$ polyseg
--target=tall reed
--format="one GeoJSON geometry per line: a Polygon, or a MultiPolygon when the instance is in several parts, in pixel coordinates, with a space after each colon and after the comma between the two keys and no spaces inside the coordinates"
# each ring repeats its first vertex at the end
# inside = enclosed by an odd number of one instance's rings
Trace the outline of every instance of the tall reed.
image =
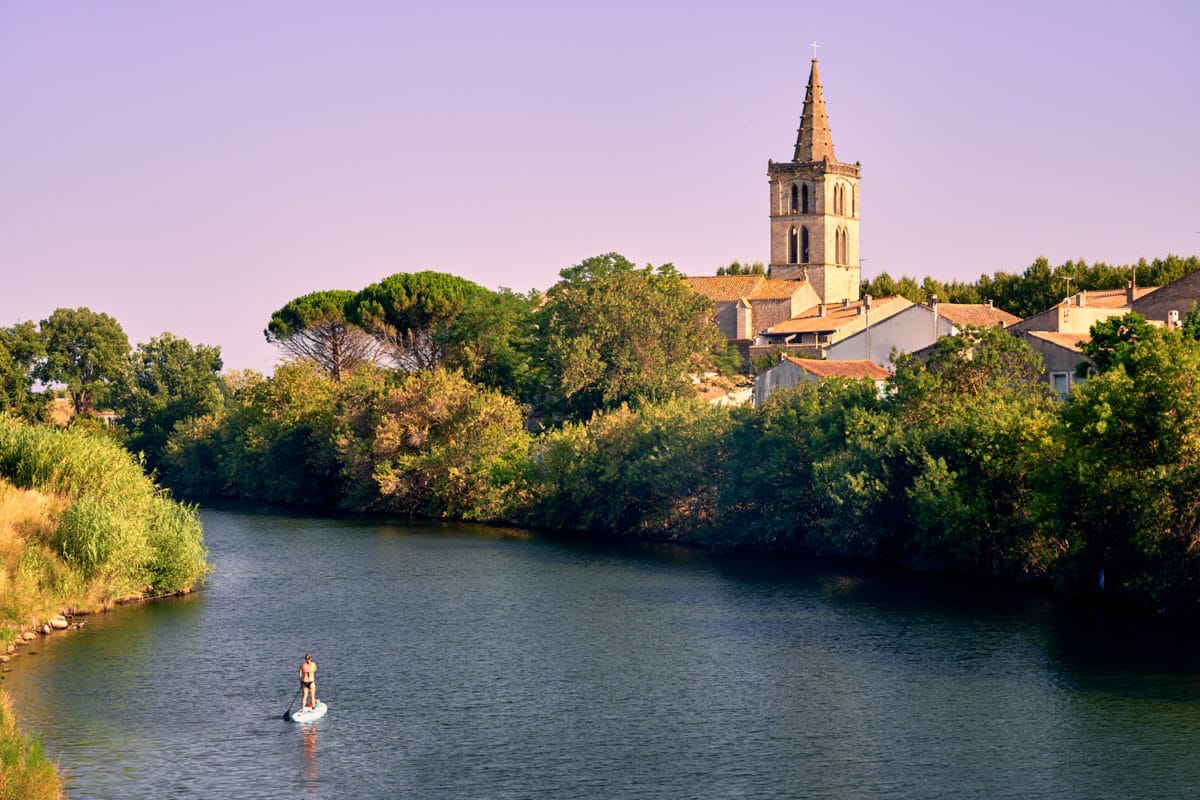
{"type": "MultiPolygon", "coordinates": [[[[113,597],[148,592],[161,593],[189,589],[208,572],[200,525],[194,508],[174,501],[145,474],[141,462],[108,439],[83,432],[25,425],[0,417],[0,477],[18,487],[50,493],[61,499],[65,507],[48,541],[26,543],[27,548],[40,543],[87,581],[104,581],[113,597]]],[[[40,581],[57,580],[60,584],[71,580],[42,564],[40,581]]]]}

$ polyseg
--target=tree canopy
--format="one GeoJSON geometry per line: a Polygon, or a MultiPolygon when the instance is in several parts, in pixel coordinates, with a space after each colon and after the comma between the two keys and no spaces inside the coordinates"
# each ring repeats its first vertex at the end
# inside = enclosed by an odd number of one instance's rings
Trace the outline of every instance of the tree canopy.
{"type": "Polygon", "coordinates": [[[311,359],[327,374],[335,380],[340,380],[349,372],[365,363],[374,363],[381,353],[380,343],[350,319],[349,313],[357,294],[347,290],[328,290],[315,292],[293,299],[280,309],[273,313],[264,334],[267,340],[285,352],[296,357],[311,359]]]}
{"type": "Polygon", "coordinates": [[[993,302],[997,307],[1023,318],[1035,315],[1053,307],[1067,297],[1081,290],[1119,290],[1132,281],[1138,286],[1162,286],[1200,268],[1200,256],[1184,257],[1170,255],[1147,262],[1144,258],[1133,264],[1114,266],[1102,262],[1068,261],[1052,267],[1046,258],[1039,257],[1021,273],[997,271],[990,275],[983,275],[975,282],[950,281],[943,282],[928,276],[919,282],[910,276],[894,279],[886,271],[861,284],[861,293],[876,296],[900,295],[915,302],[925,302],[929,295],[937,295],[942,302],[969,303],[993,302]]]}
{"type": "Polygon", "coordinates": [[[36,418],[45,404],[46,394],[32,392],[33,371],[38,361],[45,353],[45,344],[34,322],[26,321],[7,328],[0,328],[0,410],[8,409],[28,418],[36,418]]]}
{"type": "Polygon", "coordinates": [[[545,301],[535,314],[548,405],[576,418],[586,418],[597,410],[691,394],[690,375],[712,363],[714,352],[725,344],[714,322],[712,302],[693,292],[671,264],[640,269],[616,252],[589,258],[560,272],[561,280],[546,293],[545,301]]]}
{"type": "Polygon", "coordinates": [[[460,315],[475,301],[482,301],[490,294],[488,290],[466,279],[440,272],[425,271],[414,273],[397,273],[365,288],[356,295],[351,304],[353,319],[381,342],[395,365],[405,370],[430,369],[442,365],[446,356],[447,334],[460,315]]]}
{"type": "Polygon", "coordinates": [[[1091,329],[1091,340],[1082,344],[1081,353],[1091,361],[1081,362],[1076,369],[1076,378],[1082,380],[1094,372],[1104,373],[1122,363],[1126,363],[1136,343],[1154,335],[1155,328],[1138,313],[1129,313],[1119,317],[1112,317],[1095,323],[1091,329]]]}
{"type": "Polygon", "coordinates": [[[218,377],[222,364],[219,346],[191,345],[187,339],[165,333],[138,347],[131,357],[129,370],[116,382],[113,393],[114,407],[121,413],[120,423],[129,433],[128,447],[143,452],[152,468],[161,467],[169,437],[180,422],[216,412],[224,404],[218,377]]]}
{"type": "Polygon", "coordinates": [[[35,377],[47,383],[59,382],[65,384],[77,415],[88,414],[114,380],[118,380],[128,368],[130,346],[127,336],[117,321],[107,314],[94,312],[87,308],[68,309],[59,308],[39,325],[45,342],[46,358],[35,370],[35,377]]]}

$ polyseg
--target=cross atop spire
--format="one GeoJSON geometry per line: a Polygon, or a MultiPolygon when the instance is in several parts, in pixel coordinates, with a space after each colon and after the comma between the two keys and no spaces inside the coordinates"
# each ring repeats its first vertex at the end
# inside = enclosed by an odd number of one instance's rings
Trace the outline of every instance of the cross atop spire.
{"type": "Polygon", "coordinates": [[[814,49],[813,57],[814,62],[817,58],[817,49],[819,46],[814,34],[814,40],[810,46],[814,49]]]}
{"type": "Polygon", "coordinates": [[[818,68],[818,62],[815,56],[816,43],[814,42],[814,56],[812,63],[793,160],[799,162],[808,162],[821,161],[827,158],[831,161],[836,161],[834,151],[818,68]]]}

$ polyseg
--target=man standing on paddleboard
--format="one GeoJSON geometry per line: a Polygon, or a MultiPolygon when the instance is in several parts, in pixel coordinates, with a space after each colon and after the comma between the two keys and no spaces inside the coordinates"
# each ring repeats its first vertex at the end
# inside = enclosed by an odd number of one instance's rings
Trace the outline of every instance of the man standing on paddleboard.
{"type": "Polygon", "coordinates": [[[303,691],[301,709],[313,709],[317,701],[315,693],[315,674],[317,667],[310,654],[306,653],[299,669],[299,675],[302,691],[303,691]]]}

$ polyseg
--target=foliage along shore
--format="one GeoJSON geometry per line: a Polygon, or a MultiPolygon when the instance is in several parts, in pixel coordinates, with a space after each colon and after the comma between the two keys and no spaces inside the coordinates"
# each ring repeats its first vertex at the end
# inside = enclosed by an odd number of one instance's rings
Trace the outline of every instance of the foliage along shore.
{"type": "MultiPolygon", "coordinates": [[[[495,292],[443,272],[397,273],[362,289],[319,291],[291,300],[270,316],[264,336],[291,357],[268,378],[250,371],[222,374],[218,349],[164,334],[132,350],[115,319],[83,309],[59,309],[42,321],[0,330],[0,347],[10,353],[0,388],[15,413],[40,416],[35,380],[62,382],[83,426],[94,402],[111,403],[117,423],[109,430],[182,496],[239,498],[388,514],[513,523],[538,528],[685,541],[714,548],[782,550],[896,563],[912,568],[1046,583],[1065,591],[1173,613],[1200,613],[1200,354],[1200,312],[1193,311],[1179,330],[1157,329],[1134,315],[1100,323],[1087,347],[1086,380],[1062,403],[1039,380],[1041,361],[1025,344],[1001,330],[972,331],[942,340],[926,363],[902,356],[887,389],[835,380],[781,392],[761,408],[714,408],[698,399],[693,377],[732,366],[713,319],[713,309],[669,264],[641,269],[615,253],[563,269],[560,281],[544,293],[495,292]]],[[[958,288],[903,279],[893,289],[933,288],[1033,309],[1058,302],[1068,277],[1077,289],[1130,277],[1168,279],[1200,267],[1200,259],[1169,257],[1124,268],[1037,262],[1022,276],[1001,276],[958,288]]]]}
{"type": "MultiPolygon", "coordinates": [[[[171,499],[147,477],[139,461],[113,441],[90,433],[29,426],[0,414],[0,662],[16,656],[15,643],[30,628],[46,626],[60,613],[102,610],[131,597],[189,591],[209,570],[196,511],[171,499]]],[[[60,783],[36,736],[25,736],[17,729],[8,697],[0,690],[0,799],[38,800],[61,797],[60,783]]]]}
{"type": "Polygon", "coordinates": [[[1041,361],[1026,345],[998,328],[943,339],[927,363],[903,356],[884,395],[870,382],[832,380],[779,392],[761,408],[725,408],[686,398],[623,405],[534,434],[527,430],[517,401],[444,369],[400,373],[363,366],[338,382],[303,360],[279,367],[274,378],[244,384],[231,393],[222,413],[182,424],[171,439],[163,471],[181,492],[425,517],[513,523],[538,528],[681,541],[717,549],[775,550],[897,563],[907,567],[1048,584],[1069,595],[1099,595],[1129,606],[1193,615],[1200,607],[1200,342],[1182,332],[1157,329],[1130,316],[1096,331],[1092,356],[1101,367],[1064,403],[1036,381],[1041,361]]]}

